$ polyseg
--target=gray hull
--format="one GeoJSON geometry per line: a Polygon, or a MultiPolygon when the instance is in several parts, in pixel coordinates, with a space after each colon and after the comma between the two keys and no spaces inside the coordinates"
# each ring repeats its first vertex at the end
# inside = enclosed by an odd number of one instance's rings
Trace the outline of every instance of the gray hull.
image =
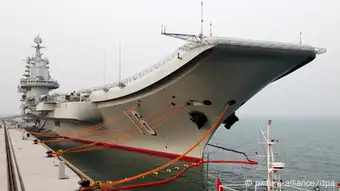
{"type": "MultiPolygon", "coordinates": [[[[204,48],[196,55],[187,61],[185,55],[174,62],[185,62],[182,66],[175,69],[168,75],[153,83],[142,88],[137,84],[134,92],[128,93],[123,96],[110,98],[110,92],[99,92],[97,98],[93,96],[104,121],[109,122],[116,116],[124,115],[111,124],[96,131],[106,130],[103,135],[81,138],[81,134],[73,136],[85,141],[104,141],[109,143],[114,147],[167,156],[175,156],[180,155],[190,148],[204,135],[217,119],[230,99],[236,102],[227,111],[219,125],[258,92],[269,84],[308,63],[315,58],[315,52],[311,50],[298,51],[286,49],[248,47],[236,46],[222,43],[217,45],[204,48]],[[176,104],[149,118],[144,119],[146,126],[151,126],[151,130],[142,125],[133,124],[128,116],[123,113],[137,104],[141,106],[134,111],[143,117],[171,103],[176,104]],[[192,103],[181,110],[176,115],[169,117],[167,121],[159,126],[151,122],[188,103],[192,103]],[[207,120],[201,128],[190,119],[192,112],[198,112],[205,115],[207,120]],[[123,128],[118,127],[130,123],[130,125],[123,128]],[[107,132],[115,126],[115,131],[107,132]]],[[[218,127],[197,147],[186,156],[189,158],[201,158],[206,144],[218,127]]],[[[82,127],[69,123],[62,123],[59,128],[52,127],[53,123],[47,126],[53,128],[56,133],[82,127]]],[[[133,83],[129,88],[133,89],[133,83]]]]}

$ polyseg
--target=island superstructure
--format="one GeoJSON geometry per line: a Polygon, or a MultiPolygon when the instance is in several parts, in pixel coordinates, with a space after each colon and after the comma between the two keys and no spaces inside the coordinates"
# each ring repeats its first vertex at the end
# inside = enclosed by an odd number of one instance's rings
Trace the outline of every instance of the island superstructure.
{"type": "Polygon", "coordinates": [[[25,60],[26,64],[25,66],[26,68],[23,77],[20,81],[20,86],[18,86],[18,92],[23,94],[21,98],[22,104],[21,106],[23,115],[31,115],[38,114],[35,106],[40,100],[42,95],[47,95],[51,90],[59,88],[59,83],[51,78],[49,71],[49,60],[42,57],[41,49],[46,48],[42,46],[42,39],[38,36],[34,38],[34,43],[35,53],[34,57],[29,57],[25,60]]]}
{"type": "Polygon", "coordinates": [[[59,125],[60,121],[76,122],[83,121],[85,122],[90,121],[100,121],[102,118],[95,105],[89,101],[88,97],[89,95],[85,93],[81,94],[73,92],[66,94],[51,93],[51,90],[59,89],[59,83],[51,77],[49,70],[50,63],[48,59],[42,57],[41,49],[45,48],[42,44],[42,39],[39,35],[34,38],[34,45],[32,46],[35,50],[34,57],[27,57],[26,62],[25,71],[18,87],[18,92],[21,93],[21,112],[25,120],[32,121],[36,121],[37,125],[41,125],[52,126],[59,125]],[[49,124],[50,121],[54,124],[49,124]]]}

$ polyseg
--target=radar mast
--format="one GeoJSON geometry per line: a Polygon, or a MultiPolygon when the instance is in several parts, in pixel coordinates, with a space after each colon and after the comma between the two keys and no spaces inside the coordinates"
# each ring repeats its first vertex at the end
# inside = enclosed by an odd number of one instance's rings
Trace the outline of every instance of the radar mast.
{"type": "MultiPolygon", "coordinates": [[[[201,2],[201,15],[200,24],[201,22],[200,34],[196,35],[192,34],[176,33],[168,33],[166,30],[166,26],[162,25],[161,28],[161,34],[164,35],[179,39],[187,41],[194,43],[202,42],[202,41],[205,37],[203,33],[204,26],[203,11],[204,7],[203,0],[201,2]]],[[[211,24],[210,25],[211,27],[211,24]]]]}

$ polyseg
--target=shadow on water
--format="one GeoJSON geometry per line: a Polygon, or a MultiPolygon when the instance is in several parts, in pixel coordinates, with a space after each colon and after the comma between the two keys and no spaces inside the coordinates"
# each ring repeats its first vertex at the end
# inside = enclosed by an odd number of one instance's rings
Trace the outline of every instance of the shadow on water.
{"type": "MultiPolygon", "coordinates": [[[[65,154],[62,156],[95,181],[98,180],[102,182],[120,180],[154,169],[171,160],[163,157],[157,157],[152,155],[110,148],[106,148],[100,150],[65,154]]],[[[192,168],[187,171],[179,178],[168,183],[150,187],[140,188],[138,190],[171,191],[175,190],[186,191],[193,190],[201,191],[205,190],[204,172],[202,174],[202,168],[192,168]]],[[[159,171],[157,175],[152,174],[128,183],[124,185],[136,184],[163,180],[176,175],[180,171],[175,169],[176,166],[183,170],[185,164],[190,165],[192,162],[180,161],[165,169],[159,171]],[[171,170],[171,172],[167,172],[167,168],[171,170]]],[[[47,143],[53,150],[73,148],[82,144],[71,141],[67,141],[67,143],[47,143]]]]}

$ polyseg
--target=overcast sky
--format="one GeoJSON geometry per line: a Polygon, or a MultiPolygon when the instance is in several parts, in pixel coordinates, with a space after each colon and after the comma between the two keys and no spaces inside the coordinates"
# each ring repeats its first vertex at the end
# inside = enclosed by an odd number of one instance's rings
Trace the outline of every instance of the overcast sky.
{"type": "MultiPolygon", "coordinates": [[[[1,109],[0,114],[19,113],[20,98],[16,88],[25,69],[23,59],[33,54],[34,49],[29,47],[33,42],[33,38],[39,33],[47,47],[44,51],[44,55],[49,58],[52,77],[60,82],[60,91],[68,91],[100,85],[104,83],[103,73],[104,57],[106,53],[106,82],[115,82],[118,78],[118,47],[121,42],[122,52],[123,77],[127,77],[155,63],[174,51],[183,41],[160,35],[160,26],[166,23],[168,32],[199,33],[200,29],[200,0],[173,0],[169,1],[161,0],[58,0],[1,0],[0,13],[0,77],[1,97],[0,101],[1,109]]],[[[213,23],[213,35],[220,36],[299,43],[299,32],[303,32],[302,39],[303,43],[327,48],[327,53],[319,56],[311,63],[293,74],[270,85],[251,99],[239,112],[245,114],[326,114],[339,113],[340,103],[340,52],[339,48],[340,44],[340,0],[286,0],[282,1],[264,0],[206,0],[204,9],[205,33],[209,34],[209,22],[213,23]]]]}

